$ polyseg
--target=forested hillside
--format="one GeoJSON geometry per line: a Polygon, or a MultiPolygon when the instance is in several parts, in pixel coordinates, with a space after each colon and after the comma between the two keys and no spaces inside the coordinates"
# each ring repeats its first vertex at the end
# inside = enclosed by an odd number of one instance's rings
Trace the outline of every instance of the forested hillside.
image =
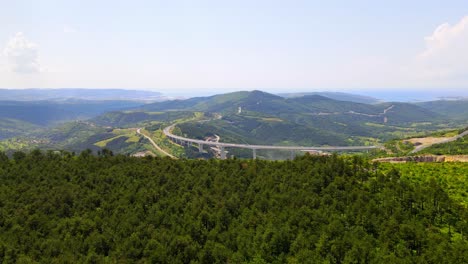
{"type": "Polygon", "coordinates": [[[367,117],[367,121],[374,121],[383,122],[383,110],[392,107],[385,112],[388,117],[389,124],[398,125],[414,122],[433,121],[439,118],[439,114],[432,112],[425,108],[413,104],[405,103],[390,103],[372,104],[358,103],[350,101],[341,101],[318,95],[305,95],[300,97],[286,98],[279,96],[256,90],[257,91],[243,91],[216,95],[208,97],[201,97],[184,100],[179,100],[160,102],[145,105],[141,108],[146,111],[156,111],[179,110],[193,111],[214,112],[222,113],[224,115],[238,112],[238,107],[249,111],[277,117],[284,117],[290,115],[300,116],[315,115],[328,115],[332,117],[336,115],[359,115],[362,117],[367,117]]]}
{"type": "MultiPolygon", "coordinates": [[[[163,125],[177,124],[182,135],[191,138],[205,139],[217,135],[221,142],[241,143],[265,145],[343,146],[382,145],[386,142],[403,138],[421,136],[436,131],[456,128],[462,125],[463,110],[467,105],[468,101],[440,101],[415,104],[394,102],[370,104],[337,100],[317,94],[304,94],[300,96],[284,97],[260,91],[242,91],[211,96],[146,104],[134,101],[102,101],[70,100],[24,102],[6,101],[0,102],[0,150],[11,152],[18,150],[31,150],[35,148],[74,151],[81,151],[88,148],[95,149],[105,147],[122,154],[134,154],[150,150],[133,137],[132,133],[123,136],[112,130],[144,128],[153,135],[160,134],[163,125]],[[82,126],[82,132],[72,127],[82,126]],[[77,120],[85,122],[77,125],[77,120]],[[62,124],[67,121],[73,121],[68,124],[62,124]]],[[[231,150],[231,154],[240,157],[250,157],[250,152],[231,150]]],[[[184,157],[197,157],[192,151],[186,149],[184,157]]],[[[350,98],[345,94],[332,94],[334,98],[350,98]]],[[[267,153],[262,158],[275,158],[277,154],[267,153]]]]}
{"type": "MultiPolygon", "coordinates": [[[[30,139],[41,137],[41,134],[48,134],[48,129],[58,126],[66,122],[71,121],[83,120],[95,117],[109,111],[113,111],[136,107],[142,105],[142,103],[129,101],[97,101],[75,100],[63,100],[59,101],[0,101],[0,142],[0,150],[6,146],[18,150],[17,146],[2,140],[5,140],[22,137],[30,139]]],[[[35,145],[29,142],[25,144],[31,148],[35,145]]],[[[2,93],[0,90],[0,98],[2,93]]]]}
{"type": "Polygon", "coordinates": [[[97,157],[85,151],[78,156],[63,153],[33,151],[29,154],[16,152],[11,159],[0,153],[0,263],[31,262],[54,263],[130,263],[141,262],[166,263],[468,263],[468,236],[467,210],[451,197],[436,180],[422,183],[401,176],[398,170],[380,167],[359,158],[321,157],[304,156],[291,161],[278,162],[254,160],[173,160],[166,158],[130,158],[102,150],[97,157]]]}
{"type": "Polygon", "coordinates": [[[467,122],[468,120],[468,100],[441,100],[433,101],[418,103],[417,105],[427,109],[445,116],[449,118],[467,122]]]}
{"type": "Polygon", "coordinates": [[[458,126],[459,122],[455,121],[443,114],[414,104],[394,102],[390,103],[368,104],[349,101],[341,101],[315,94],[286,98],[260,91],[243,91],[212,96],[147,104],[142,107],[142,111],[165,111],[169,110],[190,111],[199,111],[207,113],[219,113],[221,118],[215,119],[205,122],[188,122],[180,125],[182,132],[188,137],[205,138],[214,134],[219,135],[222,141],[239,143],[244,142],[251,144],[302,145],[368,145],[389,140],[458,126]]]}
{"type": "Polygon", "coordinates": [[[255,144],[261,144],[272,145],[276,144],[319,145],[344,145],[348,144],[346,138],[343,134],[330,131],[325,131],[321,129],[306,125],[275,118],[249,117],[234,115],[224,117],[222,120],[216,120],[209,122],[191,122],[183,123],[178,126],[185,136],[201,139],[216,134],[222,136],[222,141],[225,142],[255,144]]]}
{"type": "Polygon", "coordinates": [[[14,119],[38,125],[45,126],[67,121],[79,119],[85,119],[94,117],[109,111],[121,110],[136,107],[142,105],[142,103],[127,101],[94,101],[72,100],[58,102],[48,101],[22,102],[16,101],[0,101],[0,118],[5,118],[14,119]]]}
{"type": "Polygon", "coordinates": [[[342,101],[346,101],[359,103],[370,104],[375,104],[380,102],[380,100],[376,98],[368,96],[365,96],[357,94],[338,92],[304,92],[300,93],[281,93],[277,95],[287,98],[292,98],[305,96],[310,95],[318,95],[326,97],[332,99],[342,101]]]}
{"type": "Polygon", "coordinates": [[[27,151],[37,148],[45,150],[64,150],[72,152],[80,152],[86,149],[90,149],[95,152],[102,148],[107,148],[117,153],[122,154],[129,155],[147,151],[154,151],[147,141],[137,134],[136,128],[143,127],[148,127],[152,129],[159,128],[172,122],[195,118],[200,113],[171,111],[169,112],[109,112],[92,119],[85,121],[79,121],[69,122],[50,128],[44,129],[37,126],[24,124],[22,131],[28,135],[19,137],[15,132],[20,129],[20,122],[14,122],[11,126],[15,127],[16,131],[7,126],[13,121],[0,119],[0,126],[4,126],[0,131],[0,140],[4,132],[6,138],[16,136],[16,137],[0,141],[0,151],[11,153],[18,150],[27,151]]]}
{"type": "Polygon", "coordinates": [[[142,126],[149,123],[153,121],[162,122],[169,122],[182,119],[188,119],[192,118],[196,115],[194,112],[184,111],[178,111],[156,112],[144,112],[136,111],[120,112],[117,111],[113,112],[109,112],[92,119],[92,122],[98,125],[104,126],[119,127],[131,127],[142,126]]]}
{"type": "Polygon", "coordinates": [[[23,135],[39,129],[40,127],[31,123],[26,122],[14,119],[4,118],[0,118],[0,140],[1,140],[13,137],[20,135],[23,135]]]}

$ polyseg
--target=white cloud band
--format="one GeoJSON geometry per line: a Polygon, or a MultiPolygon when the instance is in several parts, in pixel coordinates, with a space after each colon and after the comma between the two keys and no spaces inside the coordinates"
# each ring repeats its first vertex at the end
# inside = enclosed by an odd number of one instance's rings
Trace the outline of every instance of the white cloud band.
{"type": "Polygon", "coordinates": [[[22,32],[17,32],[8,42],[3,52],[4,55],[7,59],[9,64],[12,71],[18,73],[36,73],[40,72],[40,65],[38,59],[38,52],[37,45],[27,39],[22,32]]]}

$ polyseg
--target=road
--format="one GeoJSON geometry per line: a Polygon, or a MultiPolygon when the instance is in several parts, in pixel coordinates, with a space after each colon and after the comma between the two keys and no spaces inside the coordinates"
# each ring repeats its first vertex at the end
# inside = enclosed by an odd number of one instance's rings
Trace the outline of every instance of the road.
{"type": "Polygon", "coordinates": [[[256,150],[266,149],[267,150],[277,150],[300,151],[315,151],[320,150],[325,151],[348,150],[368,150],[380,148],[379,146],[340,146],[318,147],[296,146],[286,146],[264,145],[259,145],[239,144],[231,143],[213,142],[201,140],[187,138],[175,135],[171,133],[171,131],[175,125],[172,125],[164,128],[163,133],[168,137],[173,139],[180,140],[186,142],[190,142],[203,145],[208,145],[220,147],[225,147],[242,148],[256,150]]]}
{"type": "Polygon", "coordinates": [[[446,143],[450,142],[455,141],[465,136],[466,135],[468,135],[468,130],[466,130],[458,135],[450,138],[448,138],[445,140],[431,144],[426,145],[422,145],[415,147],[416,148],[409,153],[411,154],[416,153],[422,150],[434,145],[446,143]]]}
{"type": "Polygon", "coordinates": [[[365,116],[372,117],[377,117],[385,115],[387,112],[394,108],[394,105],[392,105],[390,106],[385,109],[384,109],[382,113],[374,114],[369,114],[363,113],[352,111],[345,112],[348,114],[352,114],[365,116]]]}
{"type": "Polygon", "coordinates": [[[157,145],[150,137],[146,135],[141,132],[141,128],[138,128],[137,131],[137,133],[141,135],[150,141],[150,142],[157,150],[170,157],[174,159],[176,159],[178,158],[174,156],[164,150],[157,145]]]}

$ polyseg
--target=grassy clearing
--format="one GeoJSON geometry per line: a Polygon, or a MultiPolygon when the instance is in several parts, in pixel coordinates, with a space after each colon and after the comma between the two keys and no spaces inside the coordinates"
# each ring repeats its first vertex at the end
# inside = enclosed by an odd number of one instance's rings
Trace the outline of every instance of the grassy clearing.
{"type": "Polygon", "coordinates": [[[104,140],[100,141],[95,143],[94,145],[102,148],[106,147],[109,142],[121,137],[125,136],[123,135],[117,135],[117,136],[104,140]]]}
{"type": "Polygon", "coordinates": [[[275,118],[271,117],[272,118],[261,118],[261,120],[268,122],[282,122],[285,121],[279,118],[275,118]]]}

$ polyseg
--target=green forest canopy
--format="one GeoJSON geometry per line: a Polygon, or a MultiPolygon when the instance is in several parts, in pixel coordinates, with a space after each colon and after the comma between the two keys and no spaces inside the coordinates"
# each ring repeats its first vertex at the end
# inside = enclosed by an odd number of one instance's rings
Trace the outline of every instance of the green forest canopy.
{"type": "MultiPolygon", "coordinates": [[[[164,263],[462,263],[468,263],[468,236],[467,209],[451,196],[435,178],[427,178],[422,182],[414,181],[402,175],[396,167],[371,163],[358,157],[314,157],[307,155],[291,161],[229,160],[172,160],[168,158],[136,158],[113,154],[105,150],[94,157],[88,150],[77,156],[66,153],[32,151],[27,154],[18,151],[10,158],[0,152],[0,263],[24,262],[63,263],[141,262],[164,263]]],[[[454,164],[459,170],[468,171],[465,164],[454,164]]]]}

